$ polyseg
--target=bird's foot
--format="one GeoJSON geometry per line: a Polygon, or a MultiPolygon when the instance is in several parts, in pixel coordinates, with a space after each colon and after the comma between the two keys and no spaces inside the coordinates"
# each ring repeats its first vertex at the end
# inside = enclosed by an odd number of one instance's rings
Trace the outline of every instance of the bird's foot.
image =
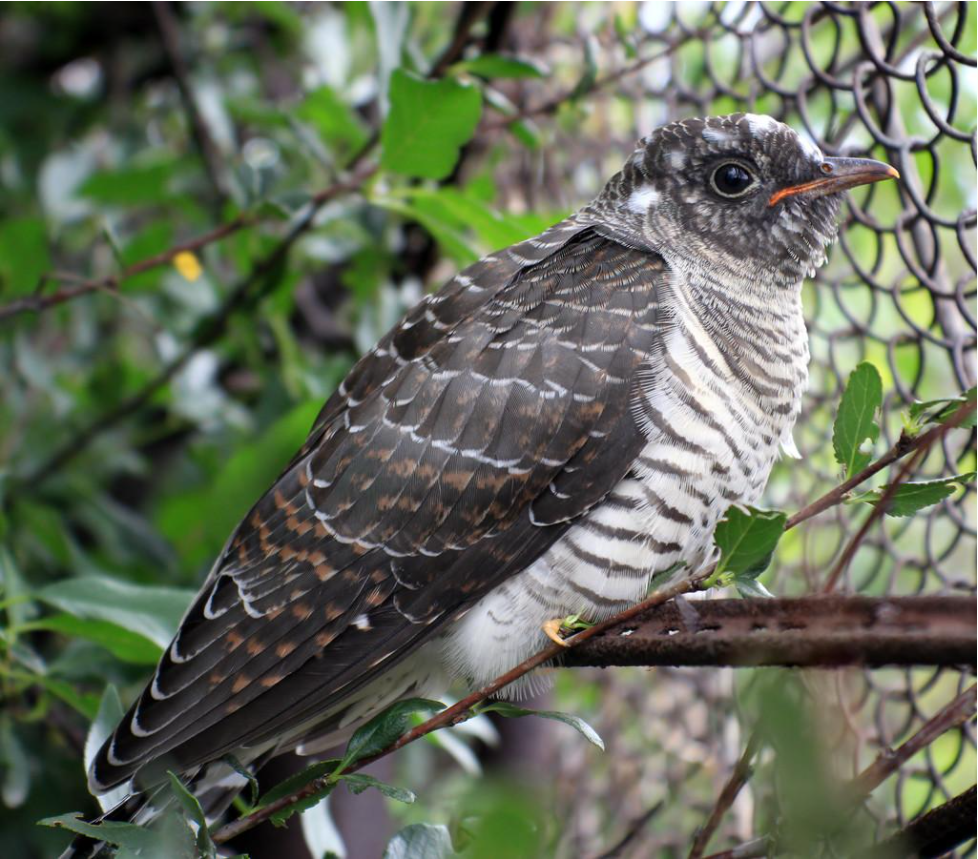
{"type": "Polygon", "coordinates": [[[564,624],[564,618],[554,618],[545,622],[542,626],[543,632],[555,643],[563,647],[570,647],[569,643],[560,635],[560,631],[564,624]]]}

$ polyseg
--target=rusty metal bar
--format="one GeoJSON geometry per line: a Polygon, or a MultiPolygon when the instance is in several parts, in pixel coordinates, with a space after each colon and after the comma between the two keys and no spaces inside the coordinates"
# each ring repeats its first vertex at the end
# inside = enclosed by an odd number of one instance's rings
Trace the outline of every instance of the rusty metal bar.
{"type": "Polygon", "coordinates": [[[568,652],[562,664],[569,666],[796,666],[818,667],[908,665],[976,666],[976,599],[973,595],[899,597],[834,596],[781,599],[674,601],[600,634],[568,652]]]}

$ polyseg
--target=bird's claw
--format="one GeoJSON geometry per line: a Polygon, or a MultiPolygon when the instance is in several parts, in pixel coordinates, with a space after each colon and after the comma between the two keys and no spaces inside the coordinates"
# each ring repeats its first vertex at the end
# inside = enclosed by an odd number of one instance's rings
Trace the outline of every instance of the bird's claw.
{"type": "Polygon", "coordinates": [[[545,622],[542,626],[543,632],[555,643],[563,647],[569,647],[570,643],[561,637],[560,633],[563,623],[564,618],[554,618],[545,622]]]}

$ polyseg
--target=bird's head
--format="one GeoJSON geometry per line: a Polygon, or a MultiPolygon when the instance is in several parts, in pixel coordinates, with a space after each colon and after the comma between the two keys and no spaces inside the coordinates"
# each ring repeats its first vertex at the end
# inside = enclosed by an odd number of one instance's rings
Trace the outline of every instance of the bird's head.
{"type": "Polygon", "coordinates": [[[843,191],[854,186],[900,176],[894,168],[875,160],[825,157],[818,147],[786,125],[764,115],[734,114],[726,116],[689,119],[669,123],[642,140],[622,171],[595,202],[608,215],[613,207],[618,224],[663,255],[672,266],[696,268],[724,281],[771,285],[795,285],[825,262],[825,247],[834,240],[843,191]]]}

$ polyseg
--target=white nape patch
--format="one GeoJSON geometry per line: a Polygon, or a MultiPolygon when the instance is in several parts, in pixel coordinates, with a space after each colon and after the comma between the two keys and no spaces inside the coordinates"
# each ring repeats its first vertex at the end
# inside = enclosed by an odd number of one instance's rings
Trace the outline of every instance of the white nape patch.
{"type": "Polygon", "coordinates": [[[669,161],[672,168],[676,170],[682,170],[686,164],[686,160],[685,153],[681,150],[673,150],[669,155],[669,161]]]}
{"type": "Polygon", "coordinates": [[[756,135],[760,133],[773,133],[781,124],[771,117],[767,115],[749,114],[745,114],[745,118],[752,133],[756,135]]]}
{"type": "Polygon", "coordinates": [[[627,204],[627,208],[638,214],[646,214],[651,207],[657,203],[660,197],[659,192],[650,187],[646,187],[637,190],[632,193],[628,199],[627,204]]]}
{"type": "Polygon", "coordinates": [[[706,126],[702,133],[702,137],[705,141],[718,144],[724,144],[733,142],[735,138],[726,130],[706,126]]]}

